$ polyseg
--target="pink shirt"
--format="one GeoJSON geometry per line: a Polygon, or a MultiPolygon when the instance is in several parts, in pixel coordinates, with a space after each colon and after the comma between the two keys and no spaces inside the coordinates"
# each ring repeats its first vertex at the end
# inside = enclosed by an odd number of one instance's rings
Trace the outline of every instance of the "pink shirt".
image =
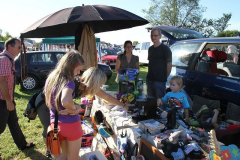
{"type": "MultiPolygon", "coordinates": [[[[5,50],[4,49],[3,53],[8,54],[13,60],[13,67],[11,63],[11,62],[8,57],[4,56],[0,56],[0,74],[1,78],[3,76],[8,76],[7,79],[7,83],[9,91],[9,94],[11,98],[11,101],[13,101],[13,97],[14,77],[13,72],[11,68],[12,66],[13,70],[15,70],[15,66],[14,57],[12,54],[5,50]]],[[[5,98],[2,94],[0,89],[0,98],[1,100],[5,100],[5,98]]]]}

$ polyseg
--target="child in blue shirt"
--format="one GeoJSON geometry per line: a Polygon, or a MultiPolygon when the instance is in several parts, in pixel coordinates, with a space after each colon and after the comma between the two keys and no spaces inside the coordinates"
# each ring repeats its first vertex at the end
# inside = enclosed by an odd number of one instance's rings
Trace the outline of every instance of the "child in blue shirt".
{"type": "Polygon", "coordinates": [[[173,103],[178,110],[178,115],[182,116],[183,110],[184,108],[185,116],[185,120],[188,124],[189,122],[189,108],[190,108],[189,104],[187,100],[187,96],[183,93],[180,90],[183,85],[183,82],[181,77],[179,76],[174,76],[169,80],[171,92],[169,92],[162,98],[158,98],[157,103],[158,107],[159,105],[168,104],[168,107],[171,107],[171,103],[172,105],[173,103]]]}

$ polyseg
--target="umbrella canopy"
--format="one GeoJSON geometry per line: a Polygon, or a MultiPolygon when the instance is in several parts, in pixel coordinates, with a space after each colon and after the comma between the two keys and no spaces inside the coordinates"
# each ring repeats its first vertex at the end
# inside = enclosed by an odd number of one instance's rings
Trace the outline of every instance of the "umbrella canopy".
{"type": "Polygon", "coordinates": [[[69,8],[64,9],[54,13],[46,16],[38,21],[21,33],[21,38],[41,38],[56,37],[71,36],[75,36],[76,29],[84,23],[86,23],[93,29],[94,33],[98,33],[108,31],[112,31],[116,30],[129,28],[142,25],[149,23],[148,21],[132,13],[122,9],[114,7],[101,5],[89,5],[85,6],[80,6],[69,8]]]}

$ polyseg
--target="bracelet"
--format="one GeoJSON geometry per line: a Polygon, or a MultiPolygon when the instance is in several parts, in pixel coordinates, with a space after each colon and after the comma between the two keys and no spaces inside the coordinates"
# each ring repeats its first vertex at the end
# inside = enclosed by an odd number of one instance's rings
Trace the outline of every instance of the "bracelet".
{"type": "Polygon", "coordinates": [[[124,109],[127,104],[126,105],[126,102],[123,106],[124,109]]]}

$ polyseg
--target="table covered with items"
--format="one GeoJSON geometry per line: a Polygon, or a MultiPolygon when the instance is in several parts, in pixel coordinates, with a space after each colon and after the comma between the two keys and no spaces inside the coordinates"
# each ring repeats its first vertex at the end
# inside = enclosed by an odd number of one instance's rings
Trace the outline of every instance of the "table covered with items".
{"type": "MultiPolygon", "coordinates": [[[[240,154],[239,150],[240,144],[239,138],[240,134],[240,129],[239,125],[231,125],[224,129],[221,128],[216,130],[206,128],[200,123],[191,126],[187,123],[181,117],[177,117],[173,110],[165,111],[158,107],[157,106],[157,100],[151,97],[147,97],[144,93],[144,84],[142,80],[133,81],[119,81],[119,91],[105,91],[109,94],[123,102],[135,104],[134,106],[127,111],[124,109],[109,103],[99,97],[95,97],[92,104],[90,99],[91,108],[89,108],[89,112],[82,117],[83,123],[89,124],[85,128],[88,133],[90,132],[91,138],[83,138],[82,143],[87,143],[88,148],[81,148],[81,155],[90,151],[93,154],[87,153],[91,156],[98,152],[107,159],[126,159],[133,160],[142,159],[151,160],[170,159],[174,160],[195,159],[209,159],[213,160],[222,159],[240,159],[240,154]],[[88,130],[89,125],[92,130],[88,130]]],[[[220,107],[217,101],[204,101],[207,99],[200,97],[194,97],[193,102],[192,111],[190,115],[191,119],[197,121],[199,117],[196,117],[196,113],[201,110],[201,106],[197,101],[207,105],[211,109],[220,107]]],[[[232,116],[236,116],[236,110],[240,110],[240,107],[231,105],[226,112],[226,117],[232,116]]],[[[206,121],[209,121],[209,117],[205,117],[206,121]]],[[[205,110],[202,114],[207,111],[205,110]]]]}

